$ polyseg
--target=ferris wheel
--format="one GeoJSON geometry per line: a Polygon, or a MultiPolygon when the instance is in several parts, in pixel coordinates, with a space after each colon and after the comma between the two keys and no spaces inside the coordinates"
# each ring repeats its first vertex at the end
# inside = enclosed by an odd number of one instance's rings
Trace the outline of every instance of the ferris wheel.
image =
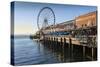
{"type": "Polygon", "coordinates": [[[38,30],[41,30],[42,34],[44,32],[42,31],[48,27],[54,26],[55,24],[55,15],[53,11],[50,7],[45,7],[41,9],[39,13],[37,18],[37,22],[38,30]]]}

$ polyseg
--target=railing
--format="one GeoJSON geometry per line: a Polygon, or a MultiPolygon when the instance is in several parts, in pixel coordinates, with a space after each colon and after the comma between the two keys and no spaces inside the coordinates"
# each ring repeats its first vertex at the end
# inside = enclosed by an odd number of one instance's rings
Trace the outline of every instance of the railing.
{"type": "Polygon", "coordinates": [[[97,36],[95,35],[90,35],[88,36],[76,36],[75,38],[81,42],[79,43],[85,46],[93,47],[97,47],[97,36]]]}

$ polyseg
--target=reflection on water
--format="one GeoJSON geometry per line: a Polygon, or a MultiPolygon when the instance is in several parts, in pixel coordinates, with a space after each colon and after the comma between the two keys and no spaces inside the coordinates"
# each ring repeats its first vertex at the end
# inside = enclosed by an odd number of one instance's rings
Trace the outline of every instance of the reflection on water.
{"type": "Polygon", "coordinates": [[[32,40],[27,37],[23,38],[15,38],[14,41],[14,53],[15,65],[23,65],[38,64],[42,64],[57,63],[65,62],[78,61],[82,61],[82,55],[80,54],[81,52],[79,54],[79,50],[77,54],[77,49],[75,54],[74,53],[73,51],[73,55],[72,55],[70,51],[72,50],[68,49],[68,46],[66,46],[66,50],[64,47],[63,49],[61,48],[56,47],[54,48],[51,47],[55,45],[51,45],[51,46],[48,44],[43,44],[41,41],[41,44],[38,40],[34,39],[32,40]],[[75,55],[76,53],[76,55],[74,58],[73,56],[75,55]]]}

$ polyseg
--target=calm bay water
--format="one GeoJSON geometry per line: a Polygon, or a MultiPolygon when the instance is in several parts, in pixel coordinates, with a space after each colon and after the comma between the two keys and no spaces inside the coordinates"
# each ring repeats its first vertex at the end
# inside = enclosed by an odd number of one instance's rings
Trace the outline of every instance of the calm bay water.
{"type": "Polygon", "coordinates": [[[24,38],[15,38],[14,42],[15,40],[14,45],[14,54],[15,58],[14,56],[15,61],[15,65],[23,65],[38,64],[42,64],[46,63],[44,64],[49,63],[57,63],[61,61],[58,61],[57,57],[53,55],[53,53],[47,49],[46,48],[45,49],[43,45],[36,40],[35,39],[31,40],[30,38],[26,37],[24,38]]]}
{"type": "MultiPolygon", "coordinates": [[[[86,59],[83,59],[82,52],[82,51],[78,49],[81,47],[76,48],[73,53],[68,50],[68,48],[67,48],[63,50],[59,51],[52,50],[52,49],[47,47],[42,43],[35,39],[33,39],[33,40],[28,37],[21,37],[23,38],[17,37],[19,38],[15,37],[14,42],[14,61],[15,65],[30,65],[39,64],[43,64],[58,63],[67,62],[71,62],[75,61],[73,62],[79,61],[90,60],[84,57],[86,59]]],[[[57,49],[59,48],[54,48],[57,49]]],[[[48,45],[47,43],[46,45],[48,45]]]]}

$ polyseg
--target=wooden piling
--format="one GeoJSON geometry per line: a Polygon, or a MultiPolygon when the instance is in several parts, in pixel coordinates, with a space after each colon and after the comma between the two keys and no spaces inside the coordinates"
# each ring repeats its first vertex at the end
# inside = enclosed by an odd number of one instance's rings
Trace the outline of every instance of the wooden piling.
{"type": "Polygon", "coordinates": [[[66,42],[66,38],[64,38],[63,48],[65,52],[66,42]]]}
{"type": "Polygon", "coordinates": [[[55,51],[55,45],[56,41],[54,36],[53,47],[54,49],[53,50],[55,51]]]}
{"type": "Polygon", "coordinates": [[[94,60],[94,48],[92,46],[92,60],[94,60]]]}
{"type": "Polygon", "coordinates": [[[83,60],[85,57],[85,46],[83,46],[83,60]]]}
{"type": "Polygon", "coordinates": [[[58,37],[56,40],[56,51],[58,51],[58,37]]]}
{"type": "Polygon", "coordinates": [[[69,51],[70,57],[70,61],[72,61],[73,55],[73,47],[71,38],[69,38],[69,51]]]}
{"type": "Polygon", "coordinates": [[[63,48],[63,41],[61,36],[60,45],[60,52],[63,48]]]}

